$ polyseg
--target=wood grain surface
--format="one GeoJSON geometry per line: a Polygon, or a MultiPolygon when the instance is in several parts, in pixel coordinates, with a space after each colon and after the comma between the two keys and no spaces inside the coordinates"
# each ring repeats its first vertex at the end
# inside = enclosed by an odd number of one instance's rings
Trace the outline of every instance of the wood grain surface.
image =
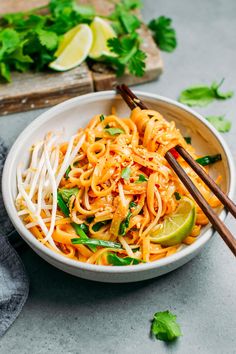
{"type": "MultiPolygon", "coordinates": [[[[119,83],[124,82],[129,85],[150,81],[155,79],[162,73],[163,67],[159,49],[156,46],[149,31],[144,24],[140,29],[140,34],[143,39],[142,48],[147,55],[146,64],[146,72],[144,76],[139,78],[126,73],[121,78],[117,78],[114,72],[104,64],[98,63],[89,68],[85,62],[78,67],[67,72],[61,73],[51,71],[38,73],[12,73],[12,83],[0,83],[0,114],[4,115],[10,113],[52,106],[69,98],[91,92],[112,89],[119,83]]],[[[26,1],[20,0],[0,0],[0,14],[19,11],[25,11],[35,7],[43,6],[48,2],[45,0],[30,0],[26,1]]],[[[79,0],[79,4],[90,4],[95,7],[97,13],[103,15],[109,14],[114,9],[114,4],[108,0],[79,0]]]]}

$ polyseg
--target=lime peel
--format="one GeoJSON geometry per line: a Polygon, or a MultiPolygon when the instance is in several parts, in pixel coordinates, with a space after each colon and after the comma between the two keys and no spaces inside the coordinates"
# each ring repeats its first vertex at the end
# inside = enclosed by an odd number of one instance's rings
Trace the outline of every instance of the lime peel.
{"type": "Polygon", "coordinates": [[[93,41],[89,54],[90,59],[98,60],[104,57],[105,56],[116,56],[116,54],[110,51],[110,50],[107,44],[108,39],[113,38],[118,36],[116,34],[109,22],[99,17],[95,17],[93,21],[90,26],[93,36],[93,41]]]}
{"type": "Polygon", "coordinates": [[[92,32],[90,28],[87,24],[81,24],[71,29],[71,30],[66,33],[55,54],[57,57],[57,59],[50,63],[49,66],[51,68],[58,71],[64,71],[69,70],[81,64],[87,57],[91,48],[93,39],[92,32]]]}
{"type": "Polygon", "coordinates": [[[172,214],[165,217],[162,228],[158,229],[158,231],[150,235],[150,240],[154,243],[158,243],[164,246],[172,246],[182,242],[191,232],[195,224],[196,216],[196,210],[194,202],[190,198],[186,197],[182,197],[178,205],[176,210],[172,214]]]}

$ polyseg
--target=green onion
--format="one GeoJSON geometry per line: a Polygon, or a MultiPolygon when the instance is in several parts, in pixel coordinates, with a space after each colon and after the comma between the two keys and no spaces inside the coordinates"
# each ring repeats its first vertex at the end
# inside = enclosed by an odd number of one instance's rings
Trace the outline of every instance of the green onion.
{"type": "Polygon", "coordinates": [[[214,155],[207,155],[203,157],[196,159],[196,163],[197,161],[200,165],[204,166],[209,165],[222,160],[222,158],[221,154],[218,154],[214,155]]]}
{"type": "Polygon", "coordinates": [[[137,206],[137,204],[135,202],[131,201],[129,205],[129,208],[136,208],[137,206]]]}
{"type": "Polygon", "coordinates": [[[65,179],[68,180],[69,178],[69,174],[71,170],[71,166],[69,165],[65,173],[65,179]]]}
{"type": "Polygon", "coordinates": [[[107,259],[108,263],[113,265],[115,266],[119,266],[134,265],[138,264],[143,261],[130,257],[126,257],[122,258],[118,256],[115,254],[110,253],[109,255],[108,253],[107,259]]]}
{"type": "Polygon", "coordinates": [[[185,140],[187,144],[191,144],[191,137],[184,137],[185,140]]]}
{"type": "Polygon", "coordinates": [[[103,114],[100,115],[100,120],[101,122],[104,121],[105,118],[103,114]]]}
{"type": "Polygon", "coordinates": [[[69,217],[70,213],[69,209],[62,197],[62,196],[58,191],[57,198],[57,202],[59,207],[65,216],[69,217]]]}
{"type": "MultiPolygon", "coordinates": [[[[87,232],[84,230],[87,230],[88,233],[88,229],[87,225],[83,224],[79,224],[73,223],[71,224],[75,230],[78,236],[79,234],[80,238],[80,239],[85,240],[89,240],[89,238],[85,232],[87,232]]],[[[94,252],[96,251],[96,246],[95,246],[92,245],[88,247],[94,252]]]]}
{"type": "Polygon", "coordinates": [[[93,239],[88,238],[90,239],[72,238],[74,239],[71,239],[72,244],[81,244],[89,246],[98,246],[105,247],[109,248],[122,249],[122,247],[120,243],[119,243],[108,241],[93,239]]]}
{"type": "Polygon", "coordinates": [[[92,230],[96,232],[100,230],[101,227],[105,225],[109,222],[110,222],[110,220],[106,220],[104,221],[98,222],[92,226],[92,230]]]}
{"type": "Polygon", "coordinates": [[[121,222],[119,230],[119,235],[124,236],[126,233],[126,231],[129,226],[130,219],[132,215],[133,214],[129,211],[126,218],[121,222]]]}

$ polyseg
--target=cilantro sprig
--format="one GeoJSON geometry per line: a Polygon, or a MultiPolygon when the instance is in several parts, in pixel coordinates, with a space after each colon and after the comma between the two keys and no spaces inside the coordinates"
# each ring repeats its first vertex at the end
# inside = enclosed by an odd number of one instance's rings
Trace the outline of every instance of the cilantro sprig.
{"type": "Polygon", "coordinates": [[[177,339],[178,337],[182,335],[181,330],[179,325],[176,321],[176,316],[169,311],[167,310],[168,311],[159,312],[155,313],[152,323],[151,330],[151,334],[157,338],[158,339],[163,341],[170,342],[177,339]]]}
{"type": "Polygon", "coordinates": [[[117,55],[115,56],[107,56],[106,61],[113,66],[116,70],[117,76],[121,76],[124,74],[126,67],[130,73],[136,76],[143,76],[145,71],[145,64],[146,54],[140,50],[140,37],[135,33],[128,35],[126,35],[120,38],[115,37],[108,40],[108,46],[111,51],[117,55]]]}
{"type": "Polygon", "coordinates": [[[225,100],[230,98],[234,95],[233,91],[222,92],[221,93],[220,88],[224,81],[224,79],[223,79],[218,83],[214,81],[210,86],[204,85],[198,85],[192,86],[182,91],[179,97],[179,101],[189,106],[197,106],[202,107],[206,106],[212,102],[217,99],[221,100],[225,100]]]}
{"type": "Polygon", "coordinates": [[[205,118],[218,130],[218,131],[223,133],[228,132],[230,131],[232,123],[228,120],[222,115],[223,116],[209,116],[205,118]]]}
{"type": "Polygon", "coordinates": [[[148,25],[149,29],[153,32],[153,37],[156,43],[162,51],[170,52],[174,51],[177,45],[176,31],[172,26],[171,28],[172,23],[171,19],[164,16],[161,16],[157,18],[152,20],[148,25]]]}

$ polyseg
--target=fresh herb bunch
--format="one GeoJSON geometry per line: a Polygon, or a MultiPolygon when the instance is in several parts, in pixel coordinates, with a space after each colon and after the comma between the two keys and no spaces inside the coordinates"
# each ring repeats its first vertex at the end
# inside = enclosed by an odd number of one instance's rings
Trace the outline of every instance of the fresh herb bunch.
{"type": "MultiPolygon", "coordinates": [[[[11,70],[23,72],[30,70],[40,71],[46,69],[49,63],[55,59],[54,55],[62,37],[62,35],[77,25],[83,23],[90,24],[96,15],[95,11],[92,6],[77,5],[75,0],[51,0],[48,5],[34,9],[30,11],[3,15],[0,19],[0,77],[6,81],[11,82],[11,70]]],[[[142,40],[137,30],[141,27],[141,21],[134,11],[141,7],[141,1],[137,0],[121,0],[116,4],[113,12],[107,17],[118,36],[108,40],[108,45],[111,51],[116,56],[105,56],[100,60],[114,68],[118,76],[122,76],[127,69],[132,75],[139,76],[143,76],[145,72],[145,63],[146,55],[140,48],[142,40]]],[[[176,45],[175,32],[170,26],[172,21],[162,16],[159,18],[151,21],[149,26],[153,31],[155,40],[162,50],[172,51],[176,45]]]]}
{"type": "Polygon", "coordinates": [[[22,72],[29,70],[34,70],[39,71],[45,69],[51,61],[55,59],[54,54],[58,46],[60,40],[60,36],[79,23],[90,23],[95,15],[94,9],[89,6],[79,6],[75,4],[74,0],[51,0],[48,6],[37,8],[30,11],[4,15],[0,20],[0,76],[9,82],[11,79],[10,70],[16,70],[22,72]],[[44,8],[47,14],[40,14],[44,8]]]}

